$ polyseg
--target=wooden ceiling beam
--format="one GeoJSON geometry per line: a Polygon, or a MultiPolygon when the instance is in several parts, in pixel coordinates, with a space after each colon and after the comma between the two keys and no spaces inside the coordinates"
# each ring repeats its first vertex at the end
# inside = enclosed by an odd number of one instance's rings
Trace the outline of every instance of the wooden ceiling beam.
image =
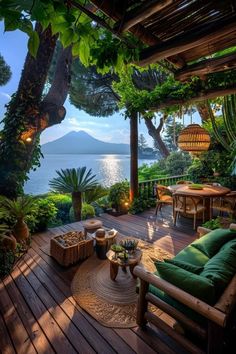
{"type": "Polygon", "coordinates": [[[153,1],[153,0],[148,2],[146,1],[143,5],[129,11],[125,13],[124,21],[123,18],[115,23],[114,28],[120,32],[128,31],[129,29],[148,18],[154,14],[158,12],[169,5],[173,4],[173,0],[158,0],[153,1]]]}
{"type": "Polygon", "coordinates": [[[236,53],[226,55],[216,58],[204,60],[195,64],[189,65],[187,67],[177,71],[175,74],[175,79],[181,81],[185,81],[189,79],[193,76],[200,76],[198,77],[203,78],[208,74],[218,72],[220,72],[236,68],[236,53]]]}
{"type": "Polygon", "coordinates": [[[156,105],[154,104],[147,109],[154,112],[156,112],[161,109],[163,109],[177,105],[185,105],[187,104],[200,102],[209,99],[213,99],[219,97],[228,95],[236,93],[236,84],[232,84],[227,87],[222,88],[222,87],[217,88],[209,90],[199,91],[197,95],[191,98],[187,99],[167,99],[162,101],[161,104],[159,101],[156,105]]]}
{"type": "MultiPolygon", "coordinates": [[[[149,30],[145,29],[141,24],[137,24],[128,30],[132,33],[144,43],[150,46],[153,46],[162,43],[155,35],[151,34],[149,30]]],[[[121,19],[123,15],[120,9],[114,8],[114,4],[110,1],[98,0],[91,0],[92,3],[99,9],[104,12],[104,13],[115,21],[121,19]]],[[[179,68],[181,68],[185,65],[185,61],[179,56],[172,56],[167,60],[174,65],[179,68]]]]}
{"type": "MultiPolygon", "coordinates": [[[[217,21],[212,23],[208,25],[200,26],[197,28],[193,29],[187,33],[184,33],[175,37],[174,38],[160,44],[144,49],[140,55],[139,65],[144,66],[148,65],[157,61],[179,54],[192,48],[198,47],[211,41],[224,36],[232,32],[236,29],[236,16],[233,16],[230,21],[228,18],[227,20],[217,21]]],[[[200,49],[199,51],[199,57],[201,57],[200,49]]]]}

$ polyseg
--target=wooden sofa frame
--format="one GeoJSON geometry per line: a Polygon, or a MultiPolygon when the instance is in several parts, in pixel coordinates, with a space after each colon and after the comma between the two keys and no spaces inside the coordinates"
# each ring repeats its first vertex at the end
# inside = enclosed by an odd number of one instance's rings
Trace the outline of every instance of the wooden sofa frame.
{"type": "MultiPolygon", "coordinates": [[[[236,273],[216,304],[211,306],[188,293],[139,266],[134,268],[134,274],[140,278],[140,283],[137,316],[137,324],[142,327],[145,327],[148,321],[153,324],[170,336],[190,353],[200,353],[217,354],[223,352],[223,344],[224,334],[232,319],[236,301],[236,273]],[[190,308],[205,318],[208,325],[204,328],[181,312],[148,291],[150,283],[176,300],[190,308]],[[148,302],[157,307],[169,315],[181,324],[181,323],[199,338],[200,342],[204,342],[206,350],[204,351],[183,334],[178,332],[156,315],[148,310],[148,302]]],[[[231,227],[236,229],[236,224],[231,227]]]]}

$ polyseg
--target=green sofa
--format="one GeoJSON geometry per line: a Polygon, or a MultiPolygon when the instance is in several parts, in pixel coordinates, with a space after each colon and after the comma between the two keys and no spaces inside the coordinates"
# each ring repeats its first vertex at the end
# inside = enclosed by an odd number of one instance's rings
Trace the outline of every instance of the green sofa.
{"type": "Polygon", "coordinates": [[[172,336],[191,352],[198,352],[198,346],[203,347],[209,353],[219,353],[223,351],[222,346],[224,333],[224,329],[228,326],[236,300],[236,229],[233,224],[230,229],[219,229],[209,232],[195,241],[185,248],[172,259],[161,262],[156,262],[157,271],[153,274],[140,267],[136,267],[134,272],[140,279],[140,288],[137,323],[142,326],[148,321],[152,322],[172,336]],[[159,318],[147,310],[147,303],[150,302],[158,307],[175,319],[183,330],[182,333],[176,333],[175,329],[170,327],[159,318]],[[198,339],[194,343],[192,339],[193,337],[198,339]]]}

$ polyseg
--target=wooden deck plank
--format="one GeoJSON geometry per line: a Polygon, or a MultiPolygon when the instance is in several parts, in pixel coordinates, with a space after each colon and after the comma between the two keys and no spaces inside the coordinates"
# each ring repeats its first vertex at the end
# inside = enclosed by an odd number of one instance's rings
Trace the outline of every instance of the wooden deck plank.
{"type": "Polygon", "coordinates": [[[47,354],[51,354],[55,352],[54,351],[51,346],[49,342],[31,311],[15,284],[12,277],[9,276],[3,280],[3,282],[8,292],[8,294],[14,304],[18,314],[35,348],[38,353],[45,353],[46,349],[47,354]]]}
{"type": "Polygon", "coordinates": [[[22,354],[28,353],[31,354],[36,354],[36,351],[26,330],[17,312],[13,303],[8,295],[8,294],[3,283],[4,282],[0,282],[0,308],[6,325],[8,329],[8,331],[11,336],[14,347],[17,353],[22,354]]]}
{"type": "Polygon", "coordinates": [[[14,349],[13,344],[7,330],[7,328],[4,322],[2,315],[0,313],[0,352],[3,354],[14,354],[16,353],[14,349]]]}

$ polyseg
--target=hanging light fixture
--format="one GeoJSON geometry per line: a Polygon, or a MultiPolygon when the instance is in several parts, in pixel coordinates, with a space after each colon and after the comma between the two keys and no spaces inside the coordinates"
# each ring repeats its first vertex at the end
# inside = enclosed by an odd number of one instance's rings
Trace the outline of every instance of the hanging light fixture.
{"type": "Polygon", "coordinates": [[[198,155],[203,152],[208,150],[208,149],[210,145],[210,136],[208,132],[198,124],[190,124],[180,132],[178,139],[178,145],[181,150],[186,151],[194,155],[198,155]]]}

